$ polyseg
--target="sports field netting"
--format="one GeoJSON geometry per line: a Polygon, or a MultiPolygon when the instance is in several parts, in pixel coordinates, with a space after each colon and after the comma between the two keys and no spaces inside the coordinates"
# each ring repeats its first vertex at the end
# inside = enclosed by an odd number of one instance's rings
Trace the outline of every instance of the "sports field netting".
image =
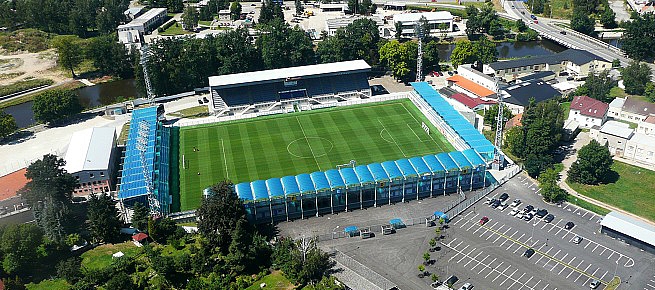
{"type": "Polygon", "coordinates": [[[237,183],[333,169],[354,159],[358,165],[437,153],[454,151],[453,147],[439,131],[431,125],[410,100],[405,99],[386,102],[318,110],[256,118],[224,123],[219,123],[181,128],[179,134],[180,210],[196,209],[200,203],[203,189],[225,179],[237,183]],[[422,127],[422,122],[429,126],[430,135],[422,127]]]}

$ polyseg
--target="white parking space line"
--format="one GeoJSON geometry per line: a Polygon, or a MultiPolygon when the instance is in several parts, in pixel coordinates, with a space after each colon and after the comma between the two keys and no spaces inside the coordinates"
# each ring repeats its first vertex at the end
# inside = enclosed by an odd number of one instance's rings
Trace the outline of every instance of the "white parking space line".
{"type": "Polygon", "coordinates": [[[606,272],[598,279],[602,281],[604,277],[605,277],[608,272],[607,270],[606,272]]]}
{"type": "Polygon", "coordinates": [[[475,260],[473,259],[477,259],[477,257],[481,254],[483,253],[481,252],[479,253],[463,266],[465,267],[469,266],[467,265],[469,264],[473,261],[475,260]]]}
{"type": "Polygon", "coordinates": [[[563,260],[562,261],[568,256],[568,253],[564,253],[566,254],[559,260],[563,260]]]}
{"type": "Polygon", "coordinates": [[[502,275],[504,276],[504,272],[511,268],[511,266],[508,267],[503,270],[503,272],[499,272],[499,274],[491,281],[493,282],[497,281],[495,280],[502,275]]]}
{"type": "Polygon", "coordinates": [[[520,245],[518,248],[517,246],[517,250],[516,248],[513,253],[516,253],[519,249],[523,249],[522,248],[520,245]]]}
{"type": "Polygon", "coordinates": [[[560,266],[560,264],[556,262],[554,266],[553,264],[553,267],[549,270],[552,272],[559,264],[560,266]]]}
{"type": "Polygon", "coordinates": [[[495,271],[498,272],[496,269],[503,265],[504,262],[501,261],[501,262],[497,267],[493,268],[490,267],[492,271],[491,271],[484,277],[486,278],[492,273],[495,271]]]}
{"type": "Polygon", "coordinates": [[[566,267],[562,267],[562,268],[558,273],[559,276],[565,269],[569,269],[566,267]]]}
{"type": "Polygon", "coordinates": [[[475,269],[475,268],[481,264],[488,258],[489,258],[489,255],[488,255],[483,259],[481,260],[470,269],[471,271],[475,269]]]}
{"type": "Polygon", "coordinates": [[[542,255],[541,256],[537,261],[536,263],[535,261],[535,264],[539,263],[540,260],[541,262],[541,258],[542,259],[546,256],[542,255]]]}

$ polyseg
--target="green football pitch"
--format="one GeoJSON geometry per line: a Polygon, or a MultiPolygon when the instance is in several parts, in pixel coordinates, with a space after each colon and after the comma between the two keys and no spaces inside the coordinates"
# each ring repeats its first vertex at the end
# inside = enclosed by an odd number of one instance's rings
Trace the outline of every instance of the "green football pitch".
{"type": "Polygon", "coordinates": [[[179,132],[179,160],[180,211],[198,208],[203,189],[226,179],[236,183],[329,170],[353,160],[359,165],[453,151],[453,147],[439,131],[434,128],[411,101],[406,99],[387,102],[308,111],[188,127],[181,128],[179,132]],[[430,127],[430,135],[422,127],[423,122],[430,127]]]}

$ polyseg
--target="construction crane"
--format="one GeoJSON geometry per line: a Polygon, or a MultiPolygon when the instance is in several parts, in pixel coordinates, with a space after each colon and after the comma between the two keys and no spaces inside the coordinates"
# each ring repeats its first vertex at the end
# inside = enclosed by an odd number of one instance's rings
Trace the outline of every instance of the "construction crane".
{"type": "Polygon", "coordinates": [[[493,163],[492,164],[492,168],[497,170],[501,168],[502,164],[504,161],[504,157],[500,149],[502,145],[502,139],[504,118],[503,113],[504,107],[502,94],[500,92],[499,87],[498,80],[496,80],[494,90],[497,96],[498,109],[498,113],[496,119],[497,120],[496,133],[494,143],[495,151],[493,163]]]}
{"type": "Polygon", "coordinates": [[[149,53],[148,46],[145,42],[141,45],[140,54],[140,65],[142,66],[143,72],[143,76],[147,94],[147,98],[150,104],[154,104],[154,101],[155,95],[153,91],[148,72],[147,65],[148,57],[149,53]]]}

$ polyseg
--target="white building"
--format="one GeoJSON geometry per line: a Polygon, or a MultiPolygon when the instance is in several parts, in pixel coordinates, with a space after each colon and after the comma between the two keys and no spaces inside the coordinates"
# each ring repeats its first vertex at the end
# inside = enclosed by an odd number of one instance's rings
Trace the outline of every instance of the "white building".
{"type": "Polygon", "coordinates": [[[654,114],[655,114],[655,104],[643,101],[633,98],[628,97],[624,99],[617,98],[610,104],[611,110],[609,116],[618,119],[631,122],[638,123],[646,120],[646,118],[654,114]],[[621,108],[617,107],[621,104],[621,108]]]}
{"type": "Polygon", "coordinates": [[[336,31],[340,28],[344,28],[350,24],[352,24],[356,20],[361,19],[365,19],[367,18],[373,20],[377,26],[381,36],[382,36],[382,30],[384,23],[379,17],[375,16],[345,16],[347,17],[334,18],[326,20],[326,29],[328,36],[332,36],[336,34],[336,31]]]}
{"type": "Polygon", "coordinates": [[[651,166],[655,165],[655,158],[654,154],[655,150],[655,136],[639,133],[635,133],[627,142],[623,156],[624,158],[651,166]]]}
{"type": "Polygon", "coordinates": [[[319,7],[319,9],[323,12],[344,12],[348,10],[348,4],[344,3],[321,3],[319,7]]]}
{"type": "Polygon", "coordinates": [[[490,90],[495,92],[499,90],[498,83],[494,78],[487,75],[476,69],[475,65],[469,64],[463,64],[457,67],[458,74],[465,78],[474,82],[490,90]]]}
{"type": "Polygon", "coordinates": [[[571,103],[568,121],[575,121],[579,124],[579,128],[590,128],[594,126],[602,126],[606,119],[609,105],[598,100],[585,96],[576,96],[571,103]]]}
{"type": "Polygon", "coordinates": [[[607,116],[615,119],[619,119],[625,100],[624,98],[615,98],[609,105],[608,112],[607,116]]]}
{"type": "Polygon", "coordinates": [[[217,18],[221,21],[230,21],[231,19],[230,14],[230,10],[220,10],[218,14],[219,18],[217,18]]]}
{"type": "Polygon", "coordinates": [[[140,43],[143,35],[148,34],[164,22],[167,16],[167,8],[153,8],[126,24],[121,25],[117,27],[119,41],[126,44],[140,43]]]}
{"type": "Polygon", "coordinates": [[[611,154],[622,157],[628,140],[633,136],[635,130],[629,128],[629,124],[623,123],[616,121],[608,121],[600,127],[594,126],[590,131],[590,137],[596,140],[602,145],[607,145],[611,154]]]}
{"type": "Polygon", "coordinates": [[[640,133],[648,135],[654,135],[655,137],[655,115],[652,115],[648,117],[643,121],[639,123],[637,128],[637,132],[640,133]]]}
{"type": "Polygon", "coordinates": [[[96,127],[76,132],[73,134],[64,159],[67,163],[64,167],[68,173],[72,174],[77,180],[79,185],[74,192],[75,195],[84,196],[94,193],[109,192],[114,188],[116,153],[116,137],[115,128],[111,127],[96,127]]]}
{"type": "Polygon", "coordinates": [[[451,13],[447,11],[439,11],[435,12],[409,13],[395,14],[393,17],[393,23],[401,22],[402,29],[401,33],[403,37],[415,37],[415,26],[418,24],[421,17],[425,17],[429,24],[430,25],[431,33],[436,33],[441,32],[440,27],[444,24],[444,32],[453,32],[453,17],[451,13]]]}

